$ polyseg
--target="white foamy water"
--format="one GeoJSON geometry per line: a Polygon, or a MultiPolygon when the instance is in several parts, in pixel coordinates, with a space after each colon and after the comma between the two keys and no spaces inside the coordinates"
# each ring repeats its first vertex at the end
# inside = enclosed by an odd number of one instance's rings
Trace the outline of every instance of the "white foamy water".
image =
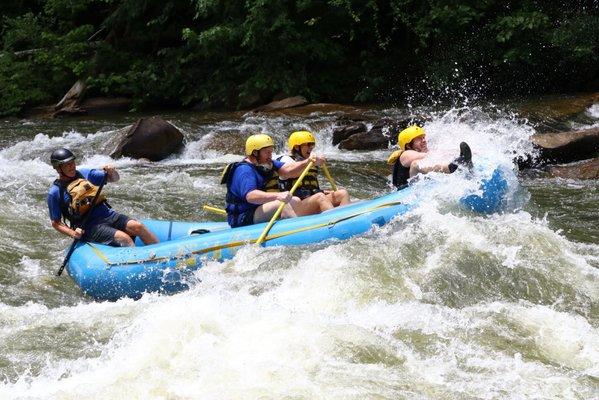
{"type": "MultiPolygon", "coordinates": [[[[50,310],[34,305],[3,311],[10,333],[62,326],[87,336],[88,355],[71,360],[59,359],[44,363],[36,377],[21,376],[20,380],[3,387],[4,392],[37,398],[277,398],[289,396],[304,398],[360,398],[376,396],[396,397],[411,393],[418,397],[453,398],[462,396],[479,398],[590,397],[593,385],[584,385],[585,379],[597,379],[599,332],[584,317],[562,309],[577,301],[555,293],[545,299],[514,290],[519,275],[539,268],[525,251],[515,253],[516,264],[507,267],[502,264],[502,249],[516,245],[500,241],[503,234],[514,229],[512,215],[495,217],[491,222],[462,216],[422,215],[418,212],[369,236],[338,244],[301,249],[243,249],[232,262],[210,264],[196,274],[201,282],[190,291],[170,297],[148,296],[137,302],[125,300],[116,303],[88,304],[50,310]],[[473,277],[464,276],[468,266],[455,261],[460,252],[470,252],[473,277]],[[480,265],[498,275],[500,287],[494,288],[492,278],[475,270],[480,265]],[[478,293],[453,293],[469,283],[477,285],[478,293]],[[431,243],[423,244],[423,235],[429,235],[431,243]],[[457,308],[453,297],[462,297],[457,308]],[[453,281],[454,288],[442,286],[453,281]]],[[[543,271],[557,285],[568,274],[571,282],[563,288],[575,289],[596,303],[598,272],[579,259],[562,266],[566,271],[543,271]],[[589,277],[594,284],[581,288],[589,277]]],[[[543,237],[545,242],[565,240],[546,228],[526,219],[523,225],[531,237],[543,237]]],[[[566,260],[572,248],[555,252],[566,260]]]]}
{"type": "Polygon", "coordinates": [[[594,104],[590,107],[586,111],[588,115],[592,117],[592,118],[599,119],[599,104],[595,103],[597,104],[594,104]]]}
{"type": "MultiPolygon", "coordinates": [[[[282,153],[287,132],[296,129],[312,129],[338,180],[352,192],[373,195],[385,193],[384,179],[367,171],[389,171],[383,164],[390,151],[344,152],[329,146],[334,118],[316,115],[303,118],[247,116],[239,120],[197,125],[185,122],[186,147],[181,155],[151,164],[129,159],[113,160],[96,152],[110,136],[110,132],[83,134],[73,131],[56,134],[41,132],[0,150],[0,233],[5,239],[0,245],[0,399],[343,399],[390,398],[449,399],[597,398],[599,387],[599,244],[570,239],[564,229],[552,225],[555,216],[530,200],[531,194],[518,185],[515,175],[510,179],[511,203],[506,212],[488,216],[475,215],[458,207],[454,198],[477,185],[463,174],[431,175],[439,184],[417,208],[385,226],[353,239],[299,247],[242,248],[231,261],[209,263],[195,273],[191,290],[172,296],[146,295],[139,301],[125,299],[112,303],[95,303],[84,297],[69,278],[53,276],[69,243],[49,227],[44,195],[55,176],[46,159],[54,147],[73,147],[83,165],[91,168],[110,162],[120,168],[121,181],[106,187],[114,207],[133,216],[190,220],[211,218],[199,211],[202,204],[222,202],[225,191],[217,182],[223,165],[240,157],[229,152],[207,149],[211,139],[230,131],[252,132],[258,129],[273,132],[282,153]]],[[[512,172],[512,158],[531,152],[527,139],[534,130],[511,115],[461,107],[438,113],[425,126],[435,160],[448,161],[457,155],[460,140],[470,143],[481,177],[497,164],[512,172]]],[[[574,182],[571,187],[553,189],[592,192],[596,186],[574,182]]]]}

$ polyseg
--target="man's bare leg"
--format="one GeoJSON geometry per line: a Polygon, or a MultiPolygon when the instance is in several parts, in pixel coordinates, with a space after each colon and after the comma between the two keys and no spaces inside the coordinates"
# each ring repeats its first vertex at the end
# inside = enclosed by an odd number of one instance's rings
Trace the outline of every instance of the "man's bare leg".
{"type": "Polygon", "coordinates": [[[344,189],[339,189],[336,191],[327,192],[326,195],[327,198],[333,205],[335,207],[346,205],[350,203],[350,197],[348,192],[344,189]]]}
{"type": "Polygon", "coordinates": [[[114,236],[114,239],[120,246],[125,247],[131,247],[135,246],[135,244],[132,238],[128,233],[118,230],[117,230],[114,236]]]}
{"type": "Polygon", "coordinates": [[[158,238],[143,224],[136,220],[131,219],[127,222],[126,229],[126,233],[131,236],[139,236],[142,242],[146,245],[154,244],[159,242],[158,238]]]}
{"type": "Polygon", "coordinates": [[[333,208],[332,204],[324,193],[321,192],[308,197],[301,201],[295,209],[298,216],[310,215],[319,213],[333,208]]]}
{"type": "MultiPolygon", "coordinates": [[[[265,222],[270,220],[282,202],[276,200],[260,205],[254,212],[254,223],[265,222]]],[[[297,204],[299,199],[294,198],[290,203],[286,204],[281,213],[281,219],[297,217],[297,215],[292,205],[297,204]]]]}

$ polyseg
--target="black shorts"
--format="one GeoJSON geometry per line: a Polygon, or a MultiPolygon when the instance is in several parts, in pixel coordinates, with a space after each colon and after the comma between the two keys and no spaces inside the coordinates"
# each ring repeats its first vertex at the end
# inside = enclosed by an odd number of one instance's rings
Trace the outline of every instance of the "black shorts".
{"type": "Polygon", "coordinates": [[[324,191],[318,189],[313,191],[308,189],[300,188],[299,187],[293,195],[300,198],[300,200],[303,200],[313,195],[324,191]]]}
{"type": "Polygon", "coordinates": [[[103,244],[114,246],[121,246],[115,239],[115,234],[117,230],[125,232],[127,223],[132,219],[127,216],[115,212],[113,215],[93,222],[93,224],[85,229],[83,240],[103,244]]]}
{"type": "Polygon", "coordinates": [[[250,225],[254,224],[254,214],[257,207],[246,211],[240,214],[233,218],[233,223],[230,227],[238,227],[250,225]]]}

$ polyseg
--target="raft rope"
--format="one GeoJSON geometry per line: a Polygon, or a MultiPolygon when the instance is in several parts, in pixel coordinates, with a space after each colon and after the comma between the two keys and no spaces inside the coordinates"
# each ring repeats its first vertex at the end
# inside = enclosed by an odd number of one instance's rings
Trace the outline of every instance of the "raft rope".
{"type": "MultiPolygon", "coordinates": [[[[157,257],[139,260],[135,260],[119,262],[110,261],[101,251],[101,250],[91,243],[87,243],[98,257],[107,264],[108,267],[117,266],[122,266],[134,264],[149,263],[158,263],[166,261],[176,260],[188,258],[193,255],[203,254],[224,249],[235,247],[239,247],[249,243],[256,243],[258,239],[254,239],[232,242],[221,245],[213,246],[190,252],[180,256],[171,256],[157,257]]],[[[379,209],[395,206],[402,204],[400,201],[382,204],[341,218],[336,220],[283,232],[271,235],[265,238],[265,242],[271,240],[306,231],[312,230],[336,224],[379,209]]]]}

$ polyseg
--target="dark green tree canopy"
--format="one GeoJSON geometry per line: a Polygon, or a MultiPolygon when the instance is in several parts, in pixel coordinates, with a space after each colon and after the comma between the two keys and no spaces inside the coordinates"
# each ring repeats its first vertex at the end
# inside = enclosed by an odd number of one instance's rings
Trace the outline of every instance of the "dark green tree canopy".
{"type": "Polygon", "coordinates": [[[178,107],[201,103],[203,107],[241,108],[282,95],[305,95],[309,100],[351,102],[401,101],[407,88],[421,87],[423,91],[444,87],[458,80],[471,80],[497,93],[512,94],[558,91],[595,90],[597,86],[599,23],[596,1],[542,1],[482,0],[476,1],[422,0],[244,0],[26,0],[18,2],[4,2],[0,7],[3,16],[0,29],[0,114],[13,114],[33,105],[56,102],[77,79],[85,79],[92,94],[132,97],[136,108],[173,106],[178,107]]]}

